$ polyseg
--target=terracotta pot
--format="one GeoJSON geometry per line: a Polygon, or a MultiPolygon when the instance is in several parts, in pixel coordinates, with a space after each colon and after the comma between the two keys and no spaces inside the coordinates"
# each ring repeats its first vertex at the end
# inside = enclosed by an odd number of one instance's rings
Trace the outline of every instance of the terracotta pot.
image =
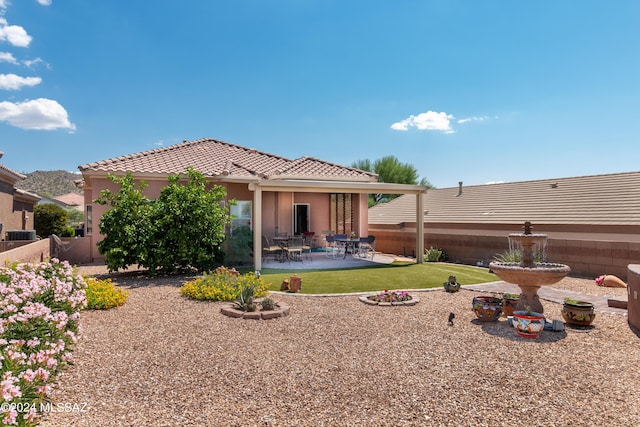
{"type": "Polygon", "coordinates": [[[519,301],[519,297],[514,298],[510,297],[503,297],[502,312],[503,316],[513,316],[513,314],[519,301]]]}
{"type": "Polygon", "coordinates": [[[290,277],[289,282],[289,291],[292,292],[298,292],[301,288],[301,286],[302,278],[299,277],[295,275],[290,277]]]}
{"type": "Polygon", "coordinates": [[[596,283],[600,286],[609,287],[624,288],[628,287],[626,283],[616,276],[612,275],[604,275],[596,279],[596,283]]]}
{"type": "Polygon", "coordinates": [[[577,325],[586,326],[591,325],[595,318],[596,314],[593,304],[588,302],[579,301],[576,303],[570,303],[564,302],[562,310],[562,316],[566,323],[577,325]]]}
{"type": "Polygon", "coordinates": [[[502,299],[500,298],[489,296],[478,296],[473,298],[472,308],[477,317],[480,321],[489,322],[497,321],[502,311],[502,299]]]}
{"type": "Polygon", "coordinates": [[[514,311],[513,316],[513,324],[517,334],[522,337],[527,338],[538,338],[541,332],[544,328],[545,321],[544,317],[541,313],[522,311],[514,311]]]}

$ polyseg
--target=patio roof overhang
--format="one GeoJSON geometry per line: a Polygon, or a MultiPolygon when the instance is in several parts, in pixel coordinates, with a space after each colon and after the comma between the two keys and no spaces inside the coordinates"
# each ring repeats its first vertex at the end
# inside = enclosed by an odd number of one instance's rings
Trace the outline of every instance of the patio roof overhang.
{"type": "MultiPolygon", "coordinates": [[[[262,191],[283,192],[343,193],[376,194],[414,194],[416,198],[416,254],[424,254],[424,210],[423,206],[424,196],[429,187],[418,185],[400,184],[373,182],[362,182],[306,180],[281,180],[266,179],[248,184],[249,190],[254,192],[254,206],[255,212],[254,231],[254,265],[256,270],[261,270],[262,254],[262,191]]],[[[417,255],[417,262],[422,264],[422,257],[417,255]]]]}

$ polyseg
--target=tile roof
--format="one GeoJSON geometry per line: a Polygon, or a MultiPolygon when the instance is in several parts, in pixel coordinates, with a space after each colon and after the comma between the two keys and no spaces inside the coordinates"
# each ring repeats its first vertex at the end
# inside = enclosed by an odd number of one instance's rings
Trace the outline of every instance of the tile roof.
{"type": "MultiPolygon", "coordinates": [[[[521,223],[528,220],[536,224],[640,225],[640,172],[623,173],[493,184],[470,186],[455,187],[429,190],[424,199],[425,223],[521,223]]],[[[369,224],[398,224],[404,222],[415,222],[415,196],[401,196],[386,204],[373,207],[369,210],[369,224]]]]}
{"type": "Polygon", "coordinates": [[[0,165],[0,179],[11,184],[14,184],[26,178],[26,176],[22,174],[12,170],[1,164],[0,165]]]}
{"type": "Polygon", "coordinates": [[[304,157],[294,160],[222,141],[207,138],[182,143],[158,149],[137,153],[78,166],[82,173],[108,173],[129,172],[144,174],[171,174],[184,173],[189,165],[209,177],[257,178],[285,179],[290,178],[305,179],[318,178],[371,181],[377,181],[377,175],[364,171],[308,157],[304,157]]]}
{"type": "Polygon", "coordinates": [[[55,201],[56,200],[68,206],[79,206],[84,204],[84,196],[81,194],[72,192],[66,194],[55,197],[55,201]]]}

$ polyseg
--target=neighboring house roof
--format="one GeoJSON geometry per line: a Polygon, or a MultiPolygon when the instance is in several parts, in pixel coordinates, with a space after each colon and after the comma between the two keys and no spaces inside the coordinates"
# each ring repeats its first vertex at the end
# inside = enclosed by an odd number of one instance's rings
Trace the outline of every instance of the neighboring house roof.
{"type": "MultiPolygon", "coordinates": [[[[501,224],[520,223],[527,220],[535,224],[565,224],[640,225],[640,172],[623,173],[552,179],[458,187],[428,190],[424,199],[425,223],[472,223],[501,224]]],[[[401,196],[388,203],[375,206],[369,209],[369,224],[399,224],[404,222],[415,223],[415,197],[401,196]]]]}
{"type": "Polygon", "coordinates": [[[81,194],[72,192],[59,196],[55,197],[55,200],[62,203],[66,206],[80,206],[84,204],[84,196],[81,194]]]}
{"type": "Polygon", "coordinates": [[[16,188],[14,194],[15,199],[27,203],[32,203],[34,204],[41,200],[41,197],[36,194],[23,190],[16,188]]]}
{"type": "Polygon", "coordinates": [[[14,186],[17,182],[24,180],[26,176],[10,169],[0,163],[0,180],[4,181],[14,186]]]}
{"type": "Polygon", "coordinates": [[[268,153],[213,139],[199,139],[162,148],[119,157],[79,166],[80,171],[85,175],[134,172],[151,176],[183,173],[191,166],[206,176],[226,180],[256,181],[262,179],[307,179],[340,180],[376,182],[377,174],[335,164],[310,157],[304,157],[293,160],[268,153]]]}

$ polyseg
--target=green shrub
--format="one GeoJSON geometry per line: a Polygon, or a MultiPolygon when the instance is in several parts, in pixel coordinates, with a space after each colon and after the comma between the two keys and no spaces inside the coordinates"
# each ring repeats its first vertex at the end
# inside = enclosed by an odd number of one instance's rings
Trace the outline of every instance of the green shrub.
{"type": "Polygon", "coordinates": [[[182,295],[199,300],[224,301],[233,301],[239,298],[241,290],[253,286],[255,297],[263,297],[268,293],[267,289],[268,285],[264,280],[252,272],[242,275],[234,269],[229,269],[225,267],[219,267],[213,272],[206,273],[199,277],[189,282],[184,283],[180,291],[182,295]]]}
{"type": "Polygon", "coordinates": [[[119,306],[122,306],[126,301],[129,291],[116,287],[110,279],[101,280],[89,277],[84,279],[87,284],[86,292],[88,309],[108,309],[119,306]]]}
{"type": "Polygon", "coordinates": [[[61,237],[74,237],[75,235],[75,231],[72,227],[68,226],[65,226],[61,232],[61,237]]]}
{"type": "Polygon", "coordinates": [[[65,227],[67,227],[68,212],[58,205],[51,203],[36,205],[34,208],[34,227],[38,236],[45,238],[55,234],[61,237],[64,233],[65,227]]]}
{"type": "Polygon", "coordinates": [[[429,249],[425,250],[425,252],[423,260],[426,262],[441,262],[445,261],[447,257],[445,252],[441,249],[438,249],[431,247],[429,249]]]}

